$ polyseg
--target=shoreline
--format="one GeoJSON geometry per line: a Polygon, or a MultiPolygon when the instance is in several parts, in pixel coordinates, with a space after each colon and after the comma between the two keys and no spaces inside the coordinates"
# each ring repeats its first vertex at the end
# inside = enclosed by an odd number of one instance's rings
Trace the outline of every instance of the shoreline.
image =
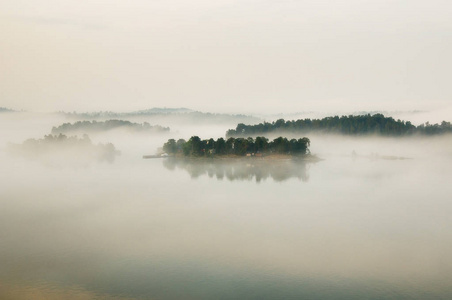
{"type": "Polygon", "coordinates": [[[269,154],[261,156],[243,156],[231,154],[223,155],[201,156],[187,156],[179,154],[177,155],[165,155],[167,156],[159,155],[143,155],[143,159],[162,158],[190,159],[199,160],[233,160],[237,161],[242,160],[265,161],[288,160],[294,160],[310,162],[319,162],[325,159],[320,158],[315,155],[311,154],[301,155],[279,154],[269,154]]]}

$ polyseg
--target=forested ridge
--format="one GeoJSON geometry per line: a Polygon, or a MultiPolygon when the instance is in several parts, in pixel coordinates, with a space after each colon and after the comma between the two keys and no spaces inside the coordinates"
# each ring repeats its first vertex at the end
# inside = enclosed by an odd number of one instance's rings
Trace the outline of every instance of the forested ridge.
{"type": "Polygon", "coordinates": [[[52,127],[52,134],[68,133],[80,131],[87,132],[105,131],[122,128],[140,132],[167,132],[170,130],[168,127],[164,127],[157,125],[151,125],[146,122],[142,123],[133,123],[129,121],[123,120],[116,120],[98,121],[92,120],[94,121],[78,121],[74,123],[65,123],[57,127],[52,127]]]}
{"type": "Polygon", "coordinates": [[[300,133],[317,132],[350,135],[368,135],[375,134],[387,136],[401,136],[417,134],[427,135],[431,135],[447,133],[452,133],[452,126],[450,122],[443,121],[441,124],[431,124],[427,123],[416,126],[409,121],[396,120],[391,117],[386,117],[381,114],[376,114],[372,115],[369,114],[365,115],[356,115],[327,117],[320,119],[302,119],[287,121],[280,119],[274,122],[265,122],[255,125],[246,125],[242,123],[238,124],[236,129],[227,130],[226,137],[252,136],[276,132],[289,132],[300,133]]]}
{"type": "Polygon", "coordinates": [[[154,108],[150,109],[130,112],[118,112],[104,111],[80,113],[78,112],[58,112],[69,118],[85,119],[89,120],[98,119],[124,119],[135,118],[164,119],[170,119],[177,120],[181,122],[187,122],[199,124],[215,122],[216,123],[223,123],[236,124],[240,122],[258,122],[262,120],[257,117],[247,115],[239,114],[213,113],[196,111],[185,108],[178,108],[174,109],[166,108],[154,108]]]}

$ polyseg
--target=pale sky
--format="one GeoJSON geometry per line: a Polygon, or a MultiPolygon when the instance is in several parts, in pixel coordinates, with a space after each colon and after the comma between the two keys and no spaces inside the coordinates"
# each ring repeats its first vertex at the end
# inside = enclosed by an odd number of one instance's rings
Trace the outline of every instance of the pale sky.
{"type": "Polygon", "coordinates": [[[283,112],[317,110],[407,110],[444,109],[452,107],[452,1],[448,0],[271,0],[209,0],[115,0],[77,0],[0,0],[0,106],[16,109],[43,111],[70,110],[102,110],[127,111],[157,107],[185,107],[207,111],[244,112],[283,112]]]}

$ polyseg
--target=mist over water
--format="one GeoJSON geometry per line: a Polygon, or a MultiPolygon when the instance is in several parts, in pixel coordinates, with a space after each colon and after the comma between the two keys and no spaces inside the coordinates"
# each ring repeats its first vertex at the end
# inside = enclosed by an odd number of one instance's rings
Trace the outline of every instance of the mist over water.
{"type": "Polygon", "coordinates": [[[29,138],[39,139],[67,120],[57,115],[1,115],[0,176],[0,299],[7,299],[261,299],[449,299],[452,295],[452,218],[452,184],[452,136],[404,138],[354,137],[310,135],[311,152],[324,160],[314,163],[285,160],[265,163],[254,160],[227,161],[162,159],[142,160],[142,155],[154,153],[169,138],[189,138],[192,134],[203,138],[220,137],[237,124],[189,124],[172,121],[162,125],[170,127],[171,131],[163,134],[144,135],[120,131],[89,135],[94,144],[112,142],[121,153],[113,162],[98,161],[79,167],[63,162],[50,165],[36,159],[11,155],[6,152],[8,143],[19,144],[29,138]]]}
{"type": "Polygon", "coordinates": [[[0,300],[175,299],[429,299],[452,299],[452,111],[450,75],[452,67],[452,6],[450,0],[240,1],[148,1],[0,0],[0,300]],[[198,140],[225,138],[227,130],[241,128],[237,135],[253,133],[243,126],[263,123],[264,129],[293,131],[267,136],[269,143],[244,140],[204,144],[198,140]],[[325,120],[287,124],[277,120],[318,119],[339,116],[325,120]],[[196,154],[182,159],[174,154],[181,150],[196,154]],[[305,151],[308,139],[312,155],[294,158],[305,151]],[[293,134],[313,127],[315,134],[293,134]],[[336,132],[348,135],[323,135],[318,132],[336,132]],[[161,158],[163,144],[170,157],[161,158]],[[378,113],[387,117],[368,118],[378,113]]]}

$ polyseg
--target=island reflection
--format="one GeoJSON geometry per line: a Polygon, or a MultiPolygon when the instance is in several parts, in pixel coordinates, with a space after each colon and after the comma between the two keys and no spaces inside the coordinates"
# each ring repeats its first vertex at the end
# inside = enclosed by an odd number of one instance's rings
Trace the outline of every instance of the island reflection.
{"type": "Polygon", "coordinates": [[[279,182],[285,181],[291,178],[297,178],[306,183],[309,179],[308,171],[310,162],[297,159],[278,159],[270,160],[266,159],[250,158],[230,159],[226,158],[218,159],[182,158],[169,157],[163,161],[163,165],[169,170],[173,171],[177,169],[182,169],[188,172],[192,178],[197,178],[206,174],[211,178],[215,178],[222,181],[225,177],[228,181],[241,180],[260,182],[271,177],[274,181],[279,182]]]}

